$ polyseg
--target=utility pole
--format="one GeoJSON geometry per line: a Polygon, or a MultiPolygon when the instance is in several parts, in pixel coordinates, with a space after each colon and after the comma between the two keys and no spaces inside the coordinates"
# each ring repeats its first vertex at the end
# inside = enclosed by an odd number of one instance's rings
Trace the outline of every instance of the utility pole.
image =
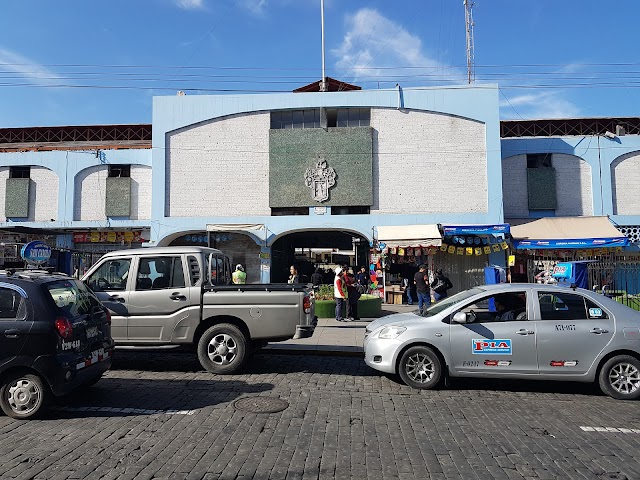
{"type": "Polygon", "coordinates": [[[321,37],[322,59],[322,78],[320,84],[320,91],[325,93],[326,89],[325,60],[325,53],[324,22],[324,0],[321,0],[321,37]]]}
{"type": "Polygon", "coordinates": [[[473,0],[464,0],[465,12],[466,38],[466,47],[467,65],[468,81],[469,85],[475,81],[475,71],[474,48],[474,25],[472,13],[473,4],[473,0]]]}

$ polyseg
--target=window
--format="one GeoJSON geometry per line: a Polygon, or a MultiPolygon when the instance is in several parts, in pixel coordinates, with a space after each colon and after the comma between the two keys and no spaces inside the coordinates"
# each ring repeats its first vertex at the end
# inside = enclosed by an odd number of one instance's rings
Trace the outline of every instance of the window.
{"type": "MultiPolygon", "coordinates": [[[[549,292],[539,292],[538,296],[542,320],[577,320],[589,318],[587,315],[585,300],[583,296],[576,294],[549,292]]],[[[590,303],[595,306],[588,308],[595,309],[600,309],[591,302],[590,303]]],[[[598,314],[597,310],[591,310],[594,315],[598,314]]],[[[599,312],[605,315],[604,311],[599,312]]]]}
{"type": "Polygon", "coordinates": [[[101,303],[81,282],[73,280],[59,280],[45,284],[46,288],[56,305],[65,316],[72,317],[87,315],[93,313],[96,308],[101,309],[101,303]]]}
{"type": "Polygon", "coordinates": [[[370,214],[370,206],[357,206],[337,207],[333,206],[335,207],[331,207],[331,215],[351,215],[370,214]]]}
{"type": "Polygon", "coordinates": [[[527,162],[527,168],[552,168],[552,154],[548,153],[544,153],[542,154],[526,154],[527,162]]]}
{"type": "Polygon", "coordinates": [[[275,208],[271,207],[271,216],[283,216],[304,215],[309,215],[309,207],[281,207],[275,208]]]}
{"type": "Polygon", "coordinates": [[[94,291],[98,292],[112,290],[125,290],[127,285],[128,276],[131,263],[131,259],[127,258],[106,260],[88,279],[88,286],[94,291]]]}
{"type": "Polygon", "coordinates": [[[320,109],[317,108],[313,109],[273,111],[270,115],[270,129],[277,129],[322,128],[321,116],[326,117],[326,127],[350,127],[369,126],[371,113],[370,108],[338,108],[320,109]]]}
{"type": "Polygon", "coordinates": [[[201,276],[200,271],[200,266],[198,260],[195,256],[188,256],[189,274],[190,272],[191,285],[194,286],[199,282],[201,276]]]}
{"type": "Polygon", "coordinates": [[[507,292],[486,296],[471,303],[459,310],[476,318],[473,323],[503,322],[510,321],[523,321],[528,320],[526,296],[526,292],[507,292]]]}
{"type": "Polygon", "coordinates": [[[26,317],[26,304],[25,300],[17,291],[7,288],[0,288],[0,323],[4,320],[24,320],[26,317]]]}
{"type": "Polygon", "coordinates": [[[176,256],[172,257],[166,256],[161,257],[141,258],[138,269],[138,273],[136,281],[136,290],[142,290],[172,288],[185,288],[185,282],[181,256],[176,256]]]}
{"type": "Polygon", "coordinates": [[[30,178],[30,166],[12,166],[9,170],[9,177],[12,178],[30,178]]]}
{"type": "Polygon", "coordinates": [[[131,169],[131,165],[108,165],[108,177],[130,177],[131,169]]]}

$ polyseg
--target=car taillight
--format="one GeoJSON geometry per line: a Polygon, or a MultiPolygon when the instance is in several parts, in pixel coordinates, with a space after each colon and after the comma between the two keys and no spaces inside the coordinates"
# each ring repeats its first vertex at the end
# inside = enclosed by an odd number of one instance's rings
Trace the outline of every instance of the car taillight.
{"type": "Polygon", "coordinates": [[[106,319],[107,324],[111,324],[111,314],[109,310],[107,309],[105,309],[106,319]]]}
{"type": "Polygon", "coordinates": [[[311,309],[311,300],[309,296],[305,296],[303,302],[303,306],[305,314],[306,313],[310,313],[311,309]]]}
{"type": "Polygon", "coordinates": [[[68,339],[72,337],[73,333],[71,322],[67,318],[63,317],[58,317],[55,321],[55,326],[59,335],[64,339],[68,339]]]}

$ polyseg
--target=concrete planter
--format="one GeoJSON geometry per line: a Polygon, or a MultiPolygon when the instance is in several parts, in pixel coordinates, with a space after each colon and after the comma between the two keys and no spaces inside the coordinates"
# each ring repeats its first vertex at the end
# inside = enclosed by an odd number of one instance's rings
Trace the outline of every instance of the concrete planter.
{"type": "MultiPolygon", "coordinates": [[[[381,316],[381,310],[382,300],[383,299],[368,295],[363,295],[358,301],[358,315],[362,318],[377,318],[381,316]]],[[[335,318],[335,311],[336,305],[335,300],[316,300],[315,305],[315,312],[318,318],[335,318]]],[[[346,304],[343,308],[343,316],[345,316],[346,304]]]]}

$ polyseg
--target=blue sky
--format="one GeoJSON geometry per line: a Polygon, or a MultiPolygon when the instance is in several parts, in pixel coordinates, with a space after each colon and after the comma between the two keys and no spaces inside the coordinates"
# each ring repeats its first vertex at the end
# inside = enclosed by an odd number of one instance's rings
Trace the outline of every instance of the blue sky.
{"type": "MultiPolygon", "coordinates": [[[[3,5],[3,27],[0,31],[0,127],[129,123],[151,122],[151,97],[185,90],[187,94],[288,91],[321,78],[320,34],[320,0],[112,0],[100,2],[82,0],[24,0],[3,5]]],[[[622,0],[611,4],[593,0],[571,1],[474,0],[476,82],[499,84],[502,119],[640,115],[640,63],[636,35],[640,1],[622,0]]],[[[462,84],[467,82],[463,0],[325,0],[327,75],[371,89],[378,88],[462,84]]]]}

